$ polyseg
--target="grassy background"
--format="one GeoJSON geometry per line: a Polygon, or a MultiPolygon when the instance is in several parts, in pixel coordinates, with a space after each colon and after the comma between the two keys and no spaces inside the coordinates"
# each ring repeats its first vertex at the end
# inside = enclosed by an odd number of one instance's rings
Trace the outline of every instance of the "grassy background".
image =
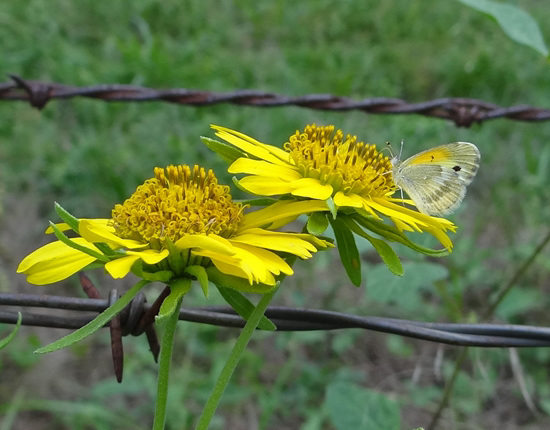
{"type": "MultiPolygon", "coordinates": [[[[226,183],[225,165],[200,144],[199,135],[212,136],[210,122],[242,131],[262,141],[279,145],[307,123],[332,124],[371,143],[405,140],[405,156],[441,143],[459,140],[476,142],[482,153],[482,168],[460,210],[452,218],[461,227],[454,237],[455,250],[450,257],[433,262],[398,248],[406,264],[406,277],[395,279],[364,244],[365,284],[358,290],[348,282],[334,251],[298,265],[297,273],[278,294],[275,304],[432,321],[476,321],[487,306],[487,299],[506,283],[547,231],[550,214],[550,124],[495,120],[463,130],[446,121],[415,116],[391,116],[321,112],[291,107],[264,109],[226,105],[197,108],[158,103],[114,103],[77,99],[51,102],[40,112],[21,102],[0,102],[0,171],[2,223],[0,234],[0,291],[83,296],[75,279],[47,287],[30,286],[14,272],[22,257],[47,240],[42,233],[57,200],[79,217],[104,217],[152,173],[153,166],[199,163],[215,170],[226,183]]],[[[82,85],[113,83],[223,91],[248,88],[292,95],[327,93],[355,98],[398,97],[414,102],[440,97],[472,97],[506,106],[520,104],[548,106],[549,64],[533,50],[510,41],[495,22],[457,2],[425,1],[257,2],[250,0],[221,1],[209,8],[203,1],[72,2],[59,0],[0,3],[0,77],[12,72],[26,78],[82,85]]],[[[367,411],[371,408],[397,418],[392,428],[426,427],[440,399],[444,383],[453,368],[459,348],[356,330],[325,333],[258,333],[235,374],[212,428],[337,429],[338,399],[353,399],[367,411]]],[[[102,333],[68,350],[38,357],[31,354],[36,347],[63,336],[67,331],[24,327],[10,347],[0,352],[0,429],[148,429],[152,421],[157,372],[144,338],[125,338],[125,380],[119,386],[112,377],[108,333],[102,333]]],[[[441,429],[548,428],[550,408],[549,351],[545,349],[513,350],[471,349],[454,391],[453,400],[440,425],[441,429]],[[536,411],[526,407],[526,393],[532,398],[536,411]]],[[[182,322],[175,351],[168,420],[170,429],[192,428],[238,332],[182,322]]],[[[497,309],[495,321],[548,325],[550,251],[545,251],[497,309]]],[[[516,1],[537,19],[546,40],[550,40],[550,11],[543,1],[516,1]]],[[[132,280],[116,281],[93,274],[104,295],[113,287],[125,289],[132,280]]],[[[222,303],[215,293],[207,304],[198,293],[186,300],[187,306],[222,303]]],[[[0,336],[11,328],[2,324],[0,336]]]]}

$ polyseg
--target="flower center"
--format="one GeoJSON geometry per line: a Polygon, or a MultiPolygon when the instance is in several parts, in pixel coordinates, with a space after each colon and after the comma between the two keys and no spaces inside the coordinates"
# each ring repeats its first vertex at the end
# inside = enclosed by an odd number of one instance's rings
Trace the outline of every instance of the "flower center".
{"type": "Polygon", "coordinates": [[[379,197],[393,194],[396,188],[391,175],[392,168],[391,159],[378,151],[375,145],[357,141],[357,137],[348,134],[344,139],[343,131],[337,130],[334,134],[334,126],[328,126],[318,127],[314,124],[307,125],[303,133],[296,131],[284,145],[284,149],[289,152],[297,167],[303,176],[317,179],[323,184],[330,184],[336,192],[353,193],[366,197],[379,197]]]}
{"type": "Polygon", "coordinates": [[[244,206],[239,203],[233,203],[228,186],[219,185],[217,179],[211,169],[207,172],[196,164],[192,171],[187,165],[171,166],[164,168],[155,167],[155,177],[147,180],[137,188],[133,195],[122,204],[117,204],[112,211],[112,219],[117,233],[120,237],[149,242],[163,241],[167,237],[173,242],[188,234],[212,233],[224,237],[229,237],[235,232],[242,219],[244,206]]]}

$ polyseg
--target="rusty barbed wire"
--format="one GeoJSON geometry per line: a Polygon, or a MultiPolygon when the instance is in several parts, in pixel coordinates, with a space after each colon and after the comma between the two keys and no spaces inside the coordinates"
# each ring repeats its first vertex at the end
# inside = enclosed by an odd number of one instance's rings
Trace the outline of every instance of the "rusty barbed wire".
{"type": "MultiPolygon", "coordinates": [[[[507,324],[476,324],[432,323],[381,317],[360,316],[333,311],[270,306],[265,314],[277,327],[277,331],[303,331],[359,328],[436,342],[454,345],[489,347],[550,347],[550,328],[507,324]]],[[[98,313],[106,309],[113,301],[112,297],[108,299],[73,298],[60,296],[8,293],[0,293],[0,307],[24,306],[77,311],[77,315],[59,315],[45,314],[23,311],[22,325],[76,329],[81,327],[93,319],[95,315],[82,315],[83,311],[98,313]]],[[[246,322],[232,308],[225,306],[210,306],[195,308],[181,308],[179,320],[227,327],[242,328],[246,322]]],[[[139,334],[139,317],[147,313],[151,306],[138,296],[119,314],[122,334],[139,334]],[[132,319],[128,317],[131,313],[139,316],[132,319]]],[[[0,322],[13,324],[17,322],[18,311],[0,309],[0,322]]]]}
{"type": "Polygon", "coordinates": [[[312,109],[343,112],[355,110],[373,114],[416,114],[453,121],[458,127],[468,127],[475,123],[501,118],[529,122],[550,120],[550,109],[540,108],[524,105],[504,107],[480,100],[467,98],[443,98],[417,103],[409,103],[402,99],[377,97],[359,100],[327,94],[312,94],[294,97],[268,92],[252,90],[238,90],[223,93],[181,88],[173,89],[160,89],[118,84],[109,85],[105,84],[83,87],[25,79],[15,75],[9,75],[13,81],[0,83],[0,101],[20,100],[27,101],[34,107],[41,109],[51,100],[83,97],[112,102],[136,102],[159,101],[199,107],[227,103],[250,106],[267,107],[295,106],[312,109]]]}

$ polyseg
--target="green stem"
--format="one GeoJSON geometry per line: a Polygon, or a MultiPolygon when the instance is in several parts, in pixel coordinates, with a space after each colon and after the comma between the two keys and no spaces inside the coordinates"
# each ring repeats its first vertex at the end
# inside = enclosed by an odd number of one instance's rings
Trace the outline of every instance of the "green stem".
{"type": "MultiPolygon", "coordinates": [[[[550,230],[527,259],[518,269],[498,294],[497,297],[481,316],[481,320],[486,320],[492,317],[498,306],[532,264],[537,256],[541,253],[544,248],[550,241],[550,230]]],[[[469,347],[463,347],[455,363],[454,369],[451,377],[446,384],[443,395],[427,429],[431,430],[435,429],[444,409],[446,408],[449,401],[458,375],[466,359],[469,347]]]]}
{"type": "Polygon", "coordinates": [[[276,289],[271,292],[263,295],[247,322],[238,338],[218,379],[210,395],[199,419],[196,430],[206,430],[216,410],[222,395],[242,355],[267,307],[277,290],[276,289]]]}
{"type": "Polygon", "coordinates": [[[179,313],[183,298],[183,294],[178,301],[174,311],[166,320],[160,353],[158,377],[157,390],[157,396],[154,421],[153,426],[153,430],[163,430],[165,425],[169,380],[169,375],[176,327],[179,317],[179,313]]]}
{"type": "Polygon", "coordinates": [[[500,290],[490,306],[482,316],[482,319],[490,319],[498,306],[527,270],[532,264],[536,258],[550,241],[550,230],[544,237],[525,262],[517,269],[515,273],[505,286],[500,290]]]}

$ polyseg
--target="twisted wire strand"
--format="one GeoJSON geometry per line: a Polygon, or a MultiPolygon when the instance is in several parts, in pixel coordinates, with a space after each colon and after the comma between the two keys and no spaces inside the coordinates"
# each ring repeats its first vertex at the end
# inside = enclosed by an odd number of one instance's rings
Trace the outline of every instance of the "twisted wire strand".
{"type": "Polygon", "coordinates": [[[268,92],[247,89],[225,92],[215,92],[193,89],[178,88],[174,89],[158,89],[136,86],[115,84],[111,85],[104,84],[82,87],[26,79],[10,74],[12,81],[0,83],[0,100],[9,101],[19,100],[27,101],[34,107],[41,109],[51,100],[83,97],[112,102],[136,102],[159,101],[199,107],[227,103],[250,106],[266,107],[296,106],[310,109],[343,112],[355,110],[373,114],[416,114],[450,120],[460,127],[468,127],[473,124],[499,118],[506,118],[518,121],[550,121],[550,109],[541,108],[525,105],[504,107],[480,100],[468,98],[443,98],[417,103],[409,103],[401,99],[376,97],[359,100],[327,94],[312,94],[294,97],[268,92]]]}
{"type": "MultiPolygon", "coordinates": [[[[550,347],[550,328],[507,324],[470,324],[430,323],[389,318],[353,315],[325,310],[301,309],[273,306],[266,311],[266,315],[277,327],[277,331],[331,330],[349,328],[360,328],[368,330],[401,335],[407,337],[454,345],[489,347],[550,347]]],[[[43,295],[0,293],[0,306],[6,307],[17,306],[50,308],[64,310],[101,312],[109,306],[109,299],[88,299],[43,295]]],[[[228,327],[243,327],[246,322],[229,307],[221,306],[211,306],[196,308],[181,308],[179,320],[228,327]]],[[[95,315],[56,315],[35,313],[23,310],[22,325],[78,329],[93,319],[95,315]]],[[[128,334],[134,332],[133,327],[127,327],[128,313],[142,313],[151,307],[140,298],[136,298],[121,314],[122,333],[128,334]]],[[[15,324],[17,320],[17,311],[0,309],[0,322],[15,324]]]]}

